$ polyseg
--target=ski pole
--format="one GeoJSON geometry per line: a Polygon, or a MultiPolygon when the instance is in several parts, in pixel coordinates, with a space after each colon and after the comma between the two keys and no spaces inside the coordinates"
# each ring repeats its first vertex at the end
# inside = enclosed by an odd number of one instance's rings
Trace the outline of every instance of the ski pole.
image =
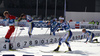
{"type": "MultiPolygon", "coordinates": [[[[55,32],[58,27],[58,25],[56,29],[55,27],[55,30],[52,32],[55,32]]],[[[48,38],[49,39],[51,36],[48,38]]],[[[49,29],[49,28],[48,27],[48,29],[49,29]]]]}
{"type": "MultiPolygon", "coordinates": [[[[17,37],[19,37],[20,33],[21,35],[22,30],[21,30],[18,35],[17,37]]],[[[13,41],[14,43],[15,39],[15,37],[13,41]]]]}
{"type": "MultiPolygon", "coordinates": [[[[10,40],[12,40],[14,33],[15,32],[13,32],[10,38],[10,40]]],[[[16,29],[16,31],[17,31],[17,30],[16,29]]]]}
{"type": "Polygon", "coordinates": [[[49,29],[49,27],[45,33],[45,35],[48,31],[49,29]]]}
{"type": "MultiPolygon", "coordinates": [[[[15,40],[17,32],[18,28],[17,26],[16,32],[14,38],[15,40]]],[[[14,40],[13,41],[14,43],[14,40]]]]}
{"type": "MultiPolygon", "coordinates": [[[[84,43],[84,41],[77,41],[73,40],[72,42],[79,42],[84,43]]],[[[86,43],[87,45],[87,42],[86,43]]]]}
{"type": "MultiPolygon", "coordinates": [[[[18,38],[22,32],[22,30],[24,30],[24,28],[20,29],[21,30],[17,36],[18,38]]],[[[15,41],[15,37],[14,39],[13,43],[15,41]]]]}

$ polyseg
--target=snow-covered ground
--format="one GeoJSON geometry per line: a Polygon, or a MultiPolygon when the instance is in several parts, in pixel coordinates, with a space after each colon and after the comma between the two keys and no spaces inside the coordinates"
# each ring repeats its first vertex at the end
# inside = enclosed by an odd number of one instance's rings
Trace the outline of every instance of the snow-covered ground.
{"type": "MultiPolygon", "coordinates": [[[[43,28],[34,28],[32,34],[35,35],[48,34],[50,34],[50,29],[46,28],[41,29],[43,28]],[[47,34],[46,32],[47,30],[47,34]]],[[[6,27],[4,27],[0,26],[0,38],[5,36],[9,28],[8,26],[6,27]]],[[[28,35],[28,27],[25,27],[24,26],[25,31],[24,29],[21,33],[20,36],[23,36],[26,35],[24,36],[28,35]]],[[[23,28],[23,27],[15,27],[15,31],[13,35],[15,35],[16,34],[16,30],[17,30],[17,36],[18,34],[21,30],[19,29],[23,28]],[[18,30],[16,29],[18,28],[18,30]]],[[[64,32],[66,31],[61,31],[64,32]]]]}
{"type": "MultiPolygon", "coordinates": [[[[33,30],[32,34],[35,35],[48,34],[50,34],[50,29],[46,28],[41,29],[43,28],[33,28],[33,30]]],[[[0,38],[4,37],[6,34],[9,28],[8,26],[6,27],[0,26],[0,38]]],[[[20,35],[20,36],[24,36],[25,34],[25,36],[28,35],[28,27],[25,27],[24,26],[25,31],[24,29],[22,32],[20,35]]],[[[16,34],[17,36],[18,34],[21,30],[19,29],[24,28],[22,27],[15,27],[15,31],[13,35],[15,35],[16,34]],[[16,33],[16,29],[17,30],[17,35],[16,33]],[[18,31],[17,29],[18,28],[18,31]]],[[[83,30],[81,29],[72,29],[71,28],[72,32],[81,32],[83,30]]],[[[100,30],[90,30],[93,31],[100,31],[100,30]]],[[[60,31],[60,33],[66,32],[64,31],[60,31]]],[[[56,33],[58,33],[57,31],[56,33]]],[[[89,30],[89,29],[88,28],[88,30],[89,30]]]]}
{"type": "MultiPolygon", "coordinates": [[[[0,52],[0,56],[2,56],[4,54],[13,54],[17,56],[30,55],[40,56],[45,55],[61,56],[100,56],[100,43],[84,43],[85,39],[81,40],[76,40],[72,42],[73,41],[70,41],[71,49],[72,47],[72,52],[62,53],[44,53],[39,50],[46,51],[51,51],[55,49],[58,45],[58,43],[52,44],[43,45],[30,47],[28,48],[18,49],[18,51],[2,51],[0,52]]],[[[39,27],[38,30],[36,27],[33,32],[34,35],[43,34],[45,34],[46,30],[48,29],[46,28],[45,27],[42,31],[39,27]]],[[[1,33],[0,34],[1,38],[3,35],[4,37],[9,28],[8,27],[4,27],[2,28],[1,26],[0,31],[1,33]]],[[[62,45],[60,49],[60,51],[64,51],[68,50],[68,49],[65,43],[63,44],[62,45]]],[[[25,29],[22,33],[21,35],[28,35],[27,32],[28,30],[26,26],[25,29]]],[[[81,29],[79,30],[80,29],[75,29],[72,31],[81,31],[81,29]]],[[[96,37],[99,41],[100,41],[100,37],[96,37]]],[[[49,34],[49,31],[46,33],[49,34]]],[[[20,32],[20,31],[21,30],[17,31],[20,32]]]]}
{"type": "MultiPolygon", "coordinates": [[[[44,53],[39,50],[45,51],[49,51],[53,50],[57,47],[58,43],[53,44],[49,44],[41,46],[36,46],[22,49],[18,49],[18,51],[2,51],[0,52],[0,56],[2,56],[2,54],[13,54],[17,56],[27,55],[25,54],[29,55],[33,55],[38,56],[47,55],[60,56],[100,56],[100,43],[87,43],[87,44],[82,41],[85,41],[85,39],[81,40],[79,40],[74,42],[70,42],[71,47],[73,51],[72,52],[62,53],[44,53]],[[80,41],[81,41],[81,42],[80,43],[80,41]]],[[[67,47],[65,43],[63,43],[60,49],[60,51],[66,51],[67,49],[67,47]]],[[[99,36],[98,39],[100,40],[99,36]]]]}

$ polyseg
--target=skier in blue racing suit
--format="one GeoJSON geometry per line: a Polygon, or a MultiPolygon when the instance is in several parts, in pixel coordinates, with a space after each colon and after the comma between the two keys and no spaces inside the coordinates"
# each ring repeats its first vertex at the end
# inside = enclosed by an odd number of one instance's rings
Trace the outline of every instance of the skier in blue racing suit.
{"type": "Polygon", "coordinates": [[[85,35],[86,35],[87,39],[86,39],[85,43],[87,43],[88,39],[90,43],[94,43],[92,42],[94,41],[98,42],[98,40],[96,39],[93,40],[94,36],[94,35],[95,34],[90,31],[88,31],[84,28],[82,31],[82,36],[85,35]]]}
{"type": "Polygon", "coordinates": [[[65,42],[67,44],[69,52],[70,51],[72,51],[70,46],[69,42],[72,36],[72,33],[70,29],[69,23],[65,22],[63,21],[65,20],[60,20],[60,24],[61,22],[60,26],[61,28],[56,31],[63,30],[67,31],[66,32],[66,34],[60,38],[58,47],[53,51],[59,51],[60,45],[61,47],[62,42],[65,42]]]}
{"type": "Polygon", "coordinates": [[[57,19],[54,18],[54,19],[50,21],[49,26],[50,24],[50,35],[52,35],[52,33],[55,37],[55,32],[58,28],[57,25],[58,27],[57,19]]]}

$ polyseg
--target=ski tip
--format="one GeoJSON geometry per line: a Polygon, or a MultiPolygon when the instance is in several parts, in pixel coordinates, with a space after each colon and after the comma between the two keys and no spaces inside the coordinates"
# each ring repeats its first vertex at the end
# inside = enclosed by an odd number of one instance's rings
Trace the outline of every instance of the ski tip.
{"type": "Polygon", "coordinates": [[[70,51],[66,51],[64,53],[68,52],[70,51]]]}
{"type": "Polygon", "coordinates": [[[19,51],[15,49],[11,50],[8,51],[19,51]]]}

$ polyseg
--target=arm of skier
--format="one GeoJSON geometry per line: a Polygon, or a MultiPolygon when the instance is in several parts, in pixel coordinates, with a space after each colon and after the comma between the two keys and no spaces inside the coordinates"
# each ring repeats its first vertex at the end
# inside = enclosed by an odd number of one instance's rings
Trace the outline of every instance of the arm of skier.
{"type": "Polygon", "coordinates": [[[17,27],[18,25],[18,24],[22,19],[20,16],[17,21],[17,27]]]}
{"type": "Polygon", "coordinates": [[[86,40],[84,43],[87,43],[88,39],[88,36],[86,40]]]}
{"type": "Polygon", "coordinates": [[[60,31],[61,29],[61,31],[65,30],[70,29],[70,25],[68,24],[67,24],[64,26],[57,30],[60,31]]]}
{"type": "Polygon", "coordinates": [[[87,38],[85,42],[86,44],[88,40],[88,39],[91,34],[92,33],[87,33],[87,38]]]}
{"type": "Polygon", "coordinates": [[[85,34],[86,33],[82,33],[81,37],[83,37],[85,34]]]}

